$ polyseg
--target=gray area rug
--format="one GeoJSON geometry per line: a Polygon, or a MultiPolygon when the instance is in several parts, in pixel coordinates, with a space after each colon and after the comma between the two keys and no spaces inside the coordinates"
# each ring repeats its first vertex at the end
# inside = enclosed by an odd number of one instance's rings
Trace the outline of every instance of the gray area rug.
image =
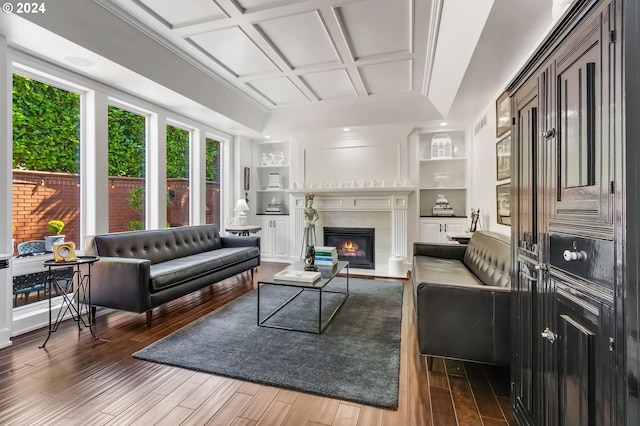
{"type": "MultiPolygon", "coordinates": [[[[255,290],[235,300],[187,326],[133,354],[136,358],[288,389],[380,407],[397,409],[399,372],[403,283],[399,281],[375,280],[349,278],[350,295],[330,323],[322,335],[257,326],[257,302],[255,290]]],[[[317,327],[318,292],[305,291],[270,320],[271,324],[317,327]]],[[[292,288],[277,286],[262,286],[261,291],[261,320],[296,291],[292,288]]],[[[339,304],[339,295],[323,292],[322,299],[323,314],[339,304]]],[[[347,279],[339,277],[333,280],[325,289],[344,291],[347,279]]]]}

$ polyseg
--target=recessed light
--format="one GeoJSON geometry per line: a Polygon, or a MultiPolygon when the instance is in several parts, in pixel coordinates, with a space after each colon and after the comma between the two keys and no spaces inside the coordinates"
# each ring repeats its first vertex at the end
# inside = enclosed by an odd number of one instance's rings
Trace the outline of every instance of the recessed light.
{"type": "Polygon", "coordinates": [[[440,126],[445,126],[449,124],[446,122],[442,122],[441,121],[440,126]]]}
{"type": "Polygon", "coordinates": [[[265,139],[269,139],[272,137],[269,135],[265,135],[264,137],[265,139]]]}
{"type": "Polygon", "coordinates": [[[342,129],[344,130],[343,131],[347,132],[351,130],[350,128],[346,127],[342,129]]]}
{"type": "Polygon", "coordinates": [[[90,60],[81,57],[75,56],[65,56],[63,59],[73,65],[84,67],[88,67],[94,65],[90,60]]]}

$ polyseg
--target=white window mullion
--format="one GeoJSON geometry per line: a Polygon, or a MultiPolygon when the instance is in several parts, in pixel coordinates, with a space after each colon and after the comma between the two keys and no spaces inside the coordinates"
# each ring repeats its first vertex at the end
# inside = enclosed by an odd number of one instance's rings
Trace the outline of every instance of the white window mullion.
{"type": "Polygon", "coordinates": [[[158,229],[165,228],[167,223],[166,204],[166,195],[167,191],[166,184],[166,116],[159,114],[152,114],[149,119],[149,136],[147,150],[147,163],[146,167],[147,181],[146,201],[147,205],[146,212],[146,217],[147,229],[158,229]]]}

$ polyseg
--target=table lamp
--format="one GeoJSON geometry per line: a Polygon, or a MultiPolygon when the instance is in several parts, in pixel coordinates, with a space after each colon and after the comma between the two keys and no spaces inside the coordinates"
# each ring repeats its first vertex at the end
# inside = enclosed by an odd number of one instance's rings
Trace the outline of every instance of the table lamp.
{"type": "Polygon", "coordinates": [[[234,209],[234,212],[236,212],[237,223],[239,226],[243,226],[247,224],[247,213],[250,209],[245,199],[244,198],[238,200],[234,209]]]}

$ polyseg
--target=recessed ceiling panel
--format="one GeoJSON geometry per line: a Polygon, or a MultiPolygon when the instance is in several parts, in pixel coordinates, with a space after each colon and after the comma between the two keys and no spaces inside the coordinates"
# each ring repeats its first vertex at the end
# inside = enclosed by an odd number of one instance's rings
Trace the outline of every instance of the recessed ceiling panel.
{"type": "Polygon", "coordinates": [[[389,92],[407,92],[411,90],[411,61],[407,60],[364,66],[359,68],[362,77],[369,94],[373,94],[389,92]]]}
{"type": "Polygon", "coordinates": [[[307,74],[300,76],[316,95],[322,100],[350,97],[355,97],[357,93],[345,69],[307,74]]]}
{"type": "Polygon", "coordinates": [[[276,48],[293,68],[305,66],[321,64],[340,63],[340,59],[320,16],[317,12],[309,12],[260,22],[257,26],[270,40],[276,48]]]}
{"type": "Polygon", "coordinates": [[[290,104],[294,104],[303,102],[308,103],[308,100],[292,82],[287,78],[275,78],[271,79],[257,80],[250,83],[251,88],[252,87],[276,105],[290,104]]]}
{"type": "Polygon", "coordinates": [[[345,32],[353,51],[354,58],[363,58],[385,54],[396,53],[406,53],[411,52],[411,33],[412,27],[411,0],[370,0],[345,5],[338,8],[338,14],[342,17],[345,32]]]}
{"type": "Polygon", "coordinates": [[[299,2],[299,0],[231,0],[235,3],[242,9],[247,12],[252,12],[269,8],[281,6],[299,2]]]}
{"type": "Polygon", "coordinates": [[[234,74],[239,77],[262,73],[278,71],[277,67],[273,63],[238,27],[235,27],[197,35],[190,37],[191,41],[214,58],[234,74]]]}
{"type": "Polygon", "coordinates": [[[173,28],[185,25],[225,18],[225,13],[211,0],[183,0],[179,1],[153,0],[134,0],[148,10],[151,10],[173,28]]]}

